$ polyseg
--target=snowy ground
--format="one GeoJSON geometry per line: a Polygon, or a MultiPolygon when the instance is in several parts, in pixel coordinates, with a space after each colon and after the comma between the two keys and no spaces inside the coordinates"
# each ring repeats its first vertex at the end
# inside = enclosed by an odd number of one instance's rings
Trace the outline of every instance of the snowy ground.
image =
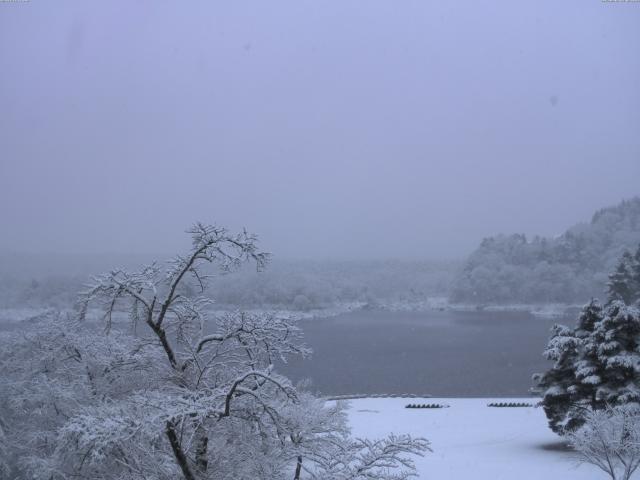
{"type": "Polygon", "coordinates": [[[549,430],[544,413],[541,408],[491,408],[486,405],[492,401],[503,402],[511,401],[535,403],[538,399],[453,399],[439,398],[417,399],[387,398],[350,400],[350,420],[354,436],[374,438],[391,433],[409,433],[413,435],[427,437],[434,452],[416,460],[420,479],[440,480],[603,480],[607,478],[604,473],[589,465],[578,466],[557,436],[549,430]],[[445,409],[404,409],[407,403],[437,403],[450,405],[445,409]]]}

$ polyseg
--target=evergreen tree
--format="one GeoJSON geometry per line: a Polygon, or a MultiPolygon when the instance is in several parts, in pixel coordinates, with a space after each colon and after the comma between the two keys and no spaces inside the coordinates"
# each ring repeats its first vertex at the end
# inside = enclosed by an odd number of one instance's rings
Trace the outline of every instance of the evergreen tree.
{"type": "Polygon", "coordinates": [[[597,360],[596,352],[589,348],[585,348],[586,341],[591,337],[596,326],[602,319],[602,307],[596,300],[592,300],[583,310],[578,320],[578,324],[574,329],[561,325],[555,325],[552,329],[552,334],[544,353],[545,358],[555,361],[553,367],[545,373],[533,376],[536,383],[534,390],[543,395],[542,405],[549,422],[550,428],[555,432],[561,434],[579,427],[583,423],[584,409],[597,404],[596,397],[596,389],[601,380],[601,368],[597,360]]]}
{"type": "Polygon", "coordinates": [[[544,373],[535,375],[534,380],[537,384],[536,390],[543,395],[542,405],[549,422],[550,428],[557,433],[561,433],[565,427],[566,420],[571,417],[567,415],[574,401],[574,386],[576,382],[574,365],[578,354],[579,341],[574,334],[573,330],[561,325],[555,325],[552,330],[552,334],[544,354],[547,359],[555,361],[553,367],[544,373]]]}
{"type": "Polygon", "coordinates": [[[601,383],[604,376],[604,372],[598,356],[598,343],[593,341],[594,333],[605,315],[604,309],[597,300],[592,300],[588,305],[584,307],[574,332],[580,343],[579,354],[574,365],[576,382],[574,389],[577,402],[580,406],[575,417],[579,419],[576,423],[581,424],[584,403],[593,408],[599,408],[604,406],[598,398],[597,389],[601,383]]]}
{"type": "Polygon", "coordinates": [[[633,287],[635,293],[634,296],[635,296],[634,301],[635,303],[640,302],[640,243],[633,257],[631,268],[631,279],[633,287]]]}
{"type": "Polygon", "coordinates": [[[630,252],[625,251],[614,272],[609,275],[609,281],[607,285],[608,289],[608,296],[610,301],[621,301],[627,304],[631,304],[634,296],[633,265],[634,259],[630,252]]]}
{"type": "Polygon", "coordinates": [[[593,333],[585,344],[585,348],[596,352],[598,363],[602,372],[601,379],[597,386],[596,401],[608,404],[622,404],[631,402],[640,403],[640,311],[634,307],[630,307],[619,301],[614,301],[607,306],[603,320],[597,322],[593,333]]]}
{"type": "MultiPolygon", "coordinates": [[[[555,363],[547,372],[534,376],[535,390],[542,395],[542,405],[552,430],[557,433],[562,434],[573,431],[584,423],[588,412],[612,406],[630,403],[640,404],[640,308],[630,304],[637,301],[640,293],[632,274],[640,270],[640,263],[635,263],[635,258],[626,252],[611,277],[610,290],[611,296],[604,307],[594,300],[584,307],[575,328],[555,325],[544,355],[548,358],[555,363]]],[[[640,257],[640,249],[636,256],[640,257]]]]}

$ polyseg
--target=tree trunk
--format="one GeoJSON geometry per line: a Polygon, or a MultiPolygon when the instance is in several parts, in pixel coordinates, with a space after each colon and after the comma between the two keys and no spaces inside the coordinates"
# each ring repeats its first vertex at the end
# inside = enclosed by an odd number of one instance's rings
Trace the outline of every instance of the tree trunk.
{"type": "Polygon", "coordinates": [[[169,360],[172,367],[175,368],[177,367],[177,361],[171,346],[168,341],[166,335],[166,333],[163,328],[156,326],[153,322],[149,325],[154,332],[157,336],[169,360]]]}
{"type": "Polygon", "coordinates": [[[187,458],[182,449],[175,430],[175,425],[169,421],[166,424],[166,434],[170,442],[176,460],[186,480],[196,480],[189,466],[187,458]]]}
{"type": "Polygon", "coordinates": [[[196,457],[196,466],[199,472],[204,474],[207,470],[208,466],[208,437],[205,429],[201,425],[197,427],[196,432],[197,437],[195,453],[196,457]]]}
{"type": "Polygon", "coordinates": [[[295,472],[294,480],[299,480],[300,478],[301,469],[302,465],[302,456],[298,456],[297,459],[296,469],[295,472]]]}

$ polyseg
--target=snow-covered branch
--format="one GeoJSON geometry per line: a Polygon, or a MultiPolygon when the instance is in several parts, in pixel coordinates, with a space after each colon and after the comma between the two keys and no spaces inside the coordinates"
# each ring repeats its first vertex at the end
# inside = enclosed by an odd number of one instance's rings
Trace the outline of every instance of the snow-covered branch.
{"type": "Polygon", "coordinates": [[[640,465],[640,406],[629,404],[615,407],[609,407],[603,410],[590,411],[586,416],[585,424],[578,430],[568,435],[569,442],[576,451],[579,462],[595,465],[610,476],[612,480],[629,480],[640,465]]]}

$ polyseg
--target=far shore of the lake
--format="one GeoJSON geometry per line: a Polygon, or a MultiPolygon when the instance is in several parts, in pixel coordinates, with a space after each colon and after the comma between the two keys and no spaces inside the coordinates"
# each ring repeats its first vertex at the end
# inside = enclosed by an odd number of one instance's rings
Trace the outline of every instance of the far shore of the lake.
{"type": "MultiPolygon", "coordinates": [[[[466,312],[511,312],[528,313],[535,317],[548,318],[562,318],[575,316],[584,305],[555,303],[547,304],[466,304],[450,303],[447,297],[430,297],[426,300],[414,301],[402,301],[346,302],[322,308],[310,309],[304,311],[284,308],[280,305],[274,306],[266,305],[261,308],[236,306],[232,305],[216,305],[211,312],[214,316],[240,310],[249,313],[263,313],[267,312],[277,316],[302,320],[309,320],[335,317],[347,313],[361,311],[418,312],[441,311],[466,312]]],[[[31,319],[56,308],[0,308],[0,323],[13,323],[31,319]]],[[[61,313],[73,315],[73,309],[64,309],[61,313]]]]}
{"type": "MultiPolygon", "coordinates": [[[[552,318],[562,318],[576,315],[582,307],[582,304],[565,304],[561,303],[539,304],[467,304],[449,303],[448,297],[431,297],[426,300],[416,301],[399,301],[387,302],[383,301],[367,302],[348,302],[322,308],[312,309],[304,311],[284,308],[280,306],[266,307],[259,309],[251,308],[239,310],[256,313],[268,311],[280,316],[305,320],[335,317],[346,313],[358,311],[419,312],[440,311],[469,312],[511,312],[528,313],[535,317],[552,318]]],[[[237,307],[224,305],[215,310],[218,314],[239,309],[237,307]]]]}

